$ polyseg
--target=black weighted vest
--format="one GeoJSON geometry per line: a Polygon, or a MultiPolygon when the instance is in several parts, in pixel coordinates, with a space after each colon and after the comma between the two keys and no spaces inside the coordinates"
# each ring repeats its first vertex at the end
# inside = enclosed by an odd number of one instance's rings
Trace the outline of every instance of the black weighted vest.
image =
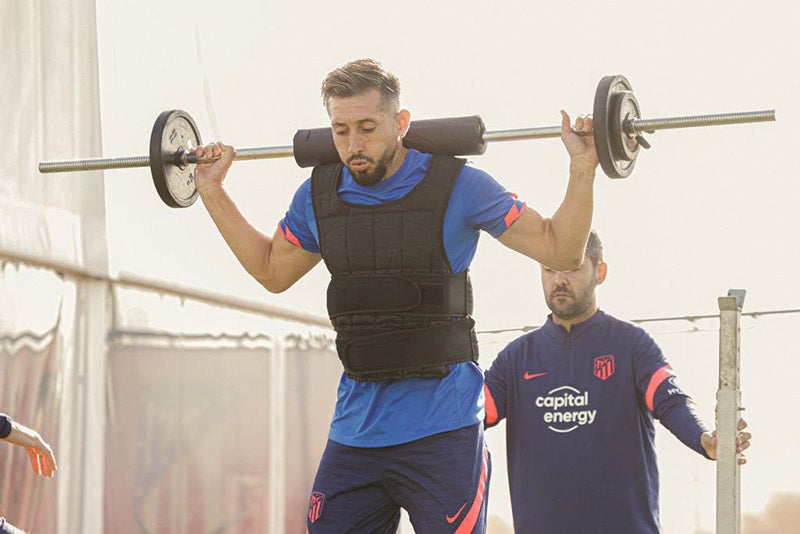
{"type": "Polygon", "coordinates": [[[337,352],[349,377],[369,381],[418,377],[442,377],[448,374],[450,364],[478,359],[478,349],[472,317],[472,292],[467,271],[454,275],[443,244],[443,220],[453,186],[465,162],[459,158],[433,155],[424,179],[402,198],[378,205],[362,205],[343,202],[337,192],[343,167],[341,163],[314,167],[311,181],[312,202],[317,222],[322,257],[331,275],[327,296],[328,312],[337,333],[337,352]]]}

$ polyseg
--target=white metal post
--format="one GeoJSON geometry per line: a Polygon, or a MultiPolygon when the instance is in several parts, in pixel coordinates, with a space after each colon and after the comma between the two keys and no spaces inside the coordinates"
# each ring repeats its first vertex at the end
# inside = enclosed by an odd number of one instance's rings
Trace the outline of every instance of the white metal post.
{"type": "Polygon", "coordinates": [[[740,468],[735,443],[738,432],[741,408],[740,371],[740,318],[745,294],[745,290],[729,290],[727,296],[718,299],[720,313],[719,384],[717,394],[716,421],[717,441],[717,497],[716,530],[717,534],[740,534],[740,468]]]}
{"type": "Polygon", "coordinates": [[[268,464],[268,477],[269,483],[268,496],[269,500],[267,520],[268,526],[268,532],[284,532],[285,528],[284,506],[285,484],[286,479],[285,466],[286,415],[285,411],[286,389],[286,363],[284,339],[281,335],[276,335],[274,339],[273,348],[270,360],[270,373],[269,380],[270,402],[269,420],[268,424],[269,434],[268,438],[270,453],[268,464]]]}

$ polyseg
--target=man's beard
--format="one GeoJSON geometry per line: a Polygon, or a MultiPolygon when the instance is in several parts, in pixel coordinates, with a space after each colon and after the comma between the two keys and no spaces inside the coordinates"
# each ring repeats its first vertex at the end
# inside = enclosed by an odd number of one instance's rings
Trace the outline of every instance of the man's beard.
{"type": "Polygon", "coordinates": [[[564,286],[556,286],[546,299],[547,305],[556,317],[565,320],[571,320],[582,315],[592,306],[593,302],[594,290],[596,283],[594,283],[586,289],[579,297],[571,290],[564,286]],[[555,300],[561,297],[555,296],[556,293],[568,293],[572,298],[558,304],[555,300]]]}
{"type": "Polygon", "coordinates": [[[396,149],[390,153],[387,151],[377,162],[371,158],[363,155],[355,155],[348,159],[347,165],[355,182],[362,186],[374,186],[386,178],[389,162],[391,162],[396,152],[396,149]],[[360,171],[354,171],[349,165],[354,161],[366,161],[373,165],[372,170],[367,169],[360,171]]]}

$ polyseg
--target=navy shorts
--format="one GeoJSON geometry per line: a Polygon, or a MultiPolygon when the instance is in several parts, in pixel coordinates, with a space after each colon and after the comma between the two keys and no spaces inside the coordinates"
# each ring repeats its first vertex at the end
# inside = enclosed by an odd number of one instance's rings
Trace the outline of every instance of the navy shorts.
{"type": "Polygon", "coordinates": [[[453,431],[437,434],[405,444],[376,448],[360,448],[345,446],[329,440],[321,460],[310,498],[307,516],[308,534],[333,533],[394,533],[398,529],[401,508],[405,509],[416,532],[432,533],[484,533],[486,529],[486,511],[491,470],[491,461],[484,442],[482,423],[453,431]]]}

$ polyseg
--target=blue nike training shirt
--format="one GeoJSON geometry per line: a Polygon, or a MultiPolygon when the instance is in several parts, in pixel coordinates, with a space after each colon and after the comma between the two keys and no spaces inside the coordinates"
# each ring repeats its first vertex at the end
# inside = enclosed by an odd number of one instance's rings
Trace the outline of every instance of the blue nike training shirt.
{"type": "MultiPolygon", "coordinates": [[[[400,444],[479,423],[484,420],[483,373],[473,361],[451,365],[451,372],[443,379],[419,378],[373,382],[361,382],[348,378],[343,371],[339,385],[337,402],[328,438],[340,444],[359,447],[379,447],[400,444]]],[[[465,165],[455,182],[446,212],[443,226],[445,249],[454,273],[463,272],[468,268],[475,254],[481,229],[497,238],[517,219],[525,206],[486,173],[465,165]]],[[[373,186],[361,186],[354,181],[349,171],[345,166],[338,192],[342,200],[355,204],[375,205],[396,200],[408,194],[424,177],[432,155],[410,150],[396,174],[373,186]]],[[[298,188],[288,211],[279,224],[280,230],[287,240],[309,252],[319,253],[319,237],[311,199],[309,178],[298,188]]]]}

